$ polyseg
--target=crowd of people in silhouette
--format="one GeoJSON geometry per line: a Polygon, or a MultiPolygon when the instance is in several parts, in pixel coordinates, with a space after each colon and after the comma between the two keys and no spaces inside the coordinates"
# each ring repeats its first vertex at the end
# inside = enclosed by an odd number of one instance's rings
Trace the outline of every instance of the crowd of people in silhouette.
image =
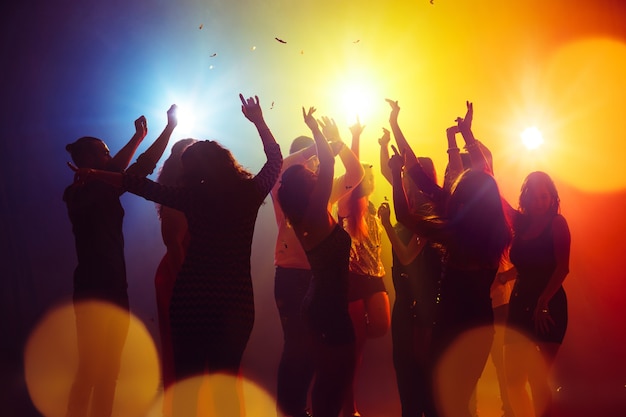
{"type": "Polygon", "coordinates": [[[285,157],[265,121],[259,99],[240,95],[242,114],[256,127],[267,161],[255,175],[242,167],[229,150],[215,140],[181,139],[174,144],[155,181],[146,178],[154,171],[178,123],[175,104],[167,112],[167,126],[153,144],[128,167],[138,146],[147,135],[147,122],[143,116],[135,120],[135,135],[113,158],[103,140],[84,136],[66,147],[72,158],[75,176],[64,195],[75,238],[78,263],[74,276],[74,297],[80,361],[67,406],[67,416],[111,416],[121,355],[129,324],[85,312],[81,301],[93,299],[109,302],[129,311],[122,228],[124,212],[118,197],[126,191],[156,203],[166,252],[156,270],[155,278],[164,397],[163,417],[198,417],[202,376],[223,373],[234,377],[210,386],[211,416],[245,416],[240,376],[242,359],[253,327],[255,314],[250,257],[257,212],[269,193],[277,222],[274,293],[284,341],[277,372],[276,413],[282,417],[361,417],[355,387],[366,341],[391,332],[393,361],[402,417],[473,417],[476,413],[476,386],[490,356],[496,368],[504,417],[552,416],[552,400],[548,377],[567,329],[567,300],[563,286],[569,267],[570,235],[554,182],[546,172],[531,172],[523,182],[516,208],[504,199],[496,182],[491,151],[472,131],[473,103],[467,102],[464,116],[456,118],[446,131],[448,162],[440,185],[432,159],[413,149],[399,125],[400,105],[390,99],[389,129],[385,126],[378,141],[380,148],[379,168],[361,158],[361,137],[365,126],[358,121],[351,127],[351,146],[347,146],[334,119],[316,115],[316,108],[302,108],[302,118],[311,135],[295,137],[285,157]],[[377,170],[393,189],[393,199],[376,206],[371,200],[377,170]],[[384,283],[383,236],[392,244],[391,275],[395,296],[393,306],[384,283]],[[336,158],[343,164],[343,175],[335,175],[336,158]]]}

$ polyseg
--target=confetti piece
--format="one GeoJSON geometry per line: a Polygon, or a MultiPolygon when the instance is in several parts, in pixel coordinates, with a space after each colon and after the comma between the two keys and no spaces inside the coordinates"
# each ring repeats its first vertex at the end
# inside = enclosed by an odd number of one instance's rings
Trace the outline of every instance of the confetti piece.
{"type": "Polygon", "coordinates": [[[430,4],[433,5],[434,5],[434,0],[430,0],[430,4]]]}
{"type": "Polygon", "coordinates": [[[357,40],[352,43],[356,43],[355,44],[360,42],[360,39],[357,40]]]}
{"type": "Polygon", "coordinates": [[[300,54],[303,54],[304,52],[305,51],[301,50],[300,54]]]}
{"type": "Polygon", "coordinates": [[[200,24],[199,26],[199,30],[202,30],[203,28],[203,24],[200,24]]]}
{"type": "Polygon", "coordinates": [[[274,101],[272,101],[271,105],[270,110],[274,108],[274,101]]]}
{"type": "Polygon", "coordinates": [[[276,40],[281,43],[286,44],[287,42],[283,40],[276,37],[275,40],[276,40]]]}
{"type": "Polygon", "coordinates": [[[217,53],[214,53],[209,56],[211,57],[213,57],[217,56],[217,53]]]}
{"type": "Polygon", "coordinates": [[[252,46],[251,49],[252,51],[256,50],[256,46],[252,46]]]}
{"type": "Polygon", "coordinates": [[[211,70],[215,67],[212,65],[210,65],[209,68],[211,70]]]}

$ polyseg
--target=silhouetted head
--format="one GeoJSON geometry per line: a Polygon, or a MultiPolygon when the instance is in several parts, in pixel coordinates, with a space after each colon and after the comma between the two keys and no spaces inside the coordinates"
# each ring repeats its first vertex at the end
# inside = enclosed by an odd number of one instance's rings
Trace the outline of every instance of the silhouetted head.
{"type": "Polygon", "coordinates": [[[297,136],[292,142],[290,146],[289,153],[292,154],[308,147],[314,145],[315,142],[314,142],[313,138],[306,136],[297,136]]]}
{"type": "Polygon", "coordinates": [[[297,164],[289,167],[283,173],[280,182],[280,186],[278,190],[278,200],[283,211],[288,220],[294,224],[300,223],[308,206],[311,194],[317,181],[317,175],[313,172],[302,165],[297,164]]]}
{"type": "Polygon", "coordinates": [[[489,174],[483,171],[470,169],[463,172],[453,186],[451,195],[448,202],[446,216],[455,235],[455,240],[459,250],[469,259],[477,260],[481,263],[489,263],[498,262],[511,240],[511,231],[503,209],[501,196],[495,179],[489,174]]]}
{"type": "Polygon", "coordinates": [[[555,215],[560,212],[560,199],[555,184],[549,175],[541,171],[536,171],[529,174],[525,179],[522,185],[519,200],[519,208],[521,212],[532,216],[550,214],[555,215]]]}
{"type": "MultiPolygon", "coordinates": [[[[430,198],[420,191],[415,183],[408,174],[402,176],[403,184],[407,198],[411,211],[425,215],[433,214],[433,204],[430,198]]],[[[432,159],[428,157],[417,157],[419,162],[427,176],[435,183],[437,183],[436,171],[432,159]]]]}
{"type": "Polygon", "coordinates": [[[181,156],[188,146],[189,146],[199,141],[191,138],[183,139],[178,141],[172,146],[170,155],[164,162],[157,179],[157,182],[166,185],[176,185],[180,183],[182,175],[182,160],[181,156]]]}
{"type": "Polygon", "coordinates": [[[102,140],[94,137],[81,137],[73,143],[66,145],[66,150],[69,152],[74,163],[79,168],[88,168],[106,170],[112,158],[108,147],[102,140]]]}
{"type": "Polygon", "coordinates": [[[225,186],[239,180],[250,178],[252,175],[241,167],[237,162],[229,150],[225,148],[215,141],[205,140],[207,141],[199,141],[187,147],[181,157],[183,168],[183,182],[187,185],[194,185],[202,183],[211,183],[216,186],[225,186]]]}
{"type": "MultiPolygon", "coordinates": [[[[297,136],[292,142],[290,146],[289,153],[292,154],[315,145],[313,138],[306,136],[297,136]]],[[[316,172],[319,166],[319,160],[316,154],[308,159],[303,165],[313,172],[316,172]]]]}

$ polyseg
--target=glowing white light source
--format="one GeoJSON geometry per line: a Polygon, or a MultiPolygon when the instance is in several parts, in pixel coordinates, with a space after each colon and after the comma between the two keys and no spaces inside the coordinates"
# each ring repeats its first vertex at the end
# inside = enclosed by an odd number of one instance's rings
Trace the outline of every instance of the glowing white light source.
{"type": "Polygon", "coordinates": [[[358,117],[362,123],[370,118],[374,112],[375,104],[378,101],[371,85],[364,80],[353,79],[344,83],[340,90],[340,95],[339,97],[345,119],[349,126],[357,122],[358,117]]]}
{"type": "Polygon", "coordinates": [[[520,135],[523,143],[529,149],[535,149],[541,146],[544,142],[543,136],[541,132],[537,128],[533,126],[534,127],[529,127],[524,130],[520,135]]]}

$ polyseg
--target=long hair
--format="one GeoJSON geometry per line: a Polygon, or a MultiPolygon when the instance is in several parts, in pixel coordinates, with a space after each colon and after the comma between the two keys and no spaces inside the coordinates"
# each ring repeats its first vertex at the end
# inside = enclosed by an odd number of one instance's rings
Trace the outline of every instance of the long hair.
{"type": "Polygon", "coordinates": [[[243,168],[235,159],[230,151],[215,141],[205,140],[207,141],[199,141],[187,147],[181,156],[183,171],[182,181],[186,185],[208,184],[214,187],[225,188],[232,185],[237,182],[252,178],[252,174],[243,168]]]}
{"type": "Polygon", "coordinates": [[[346,200],[347,215],[346,218],[346,229],[352,238],[359,240],[366,238],[369,234],[366,218],[372,211],[369,202],[369,196],[373,192],[374,182],[372,168],[371,164],[361,163],[366,175],[363,179],[349,194],[346,200]]]}
{"type": "Polygon", "coordinates": [[[511,229],[504,212],[501,196],[495,179],[489,174],[483,171],[470,169],[464,172],[455,183],[447,206],[446,215],[453,236],[451,250],[455,251],[457,256],[464,260],[481,265],[497,265],[500,261],[503,254],[510,244],[512,236],[511,229]]]}
{"type": "Polygon", "coordinates": [[[552,203],[550,209],[551,214],[555,215],[560,213],[560,198],[555,184],[550,176],[546,173],[542,171],[533,171],[525,179],[521,187],[519,201],[518,205],[521,212],[524,213],[527,211],[529,203],[529,195],[533,188],[539,185],[545,185],[549,193],[552,198],[552,203]]]}
{"type": "Polygon", "coordinates": [[[182,161],[181,156],[187,147],[198,141],[197,139],[188,138],[186,139],[182,139],[178,141],[172,146],[170,155],[164,162],[159,171],[156,182],[165,185],[170,185],[172,186],[180,184],[182,176],[182,161]]]}
{"type": "MultiPolygon", "coordinates": [[[[158,173],[156,182],[165,185],[172,186],[181,185],[183,173],[182,161],[181,157],[186,148],[199,140],[188,138],[186,139],[182,139],[178,141],[172,146],[170,155],[164,162],[158,173]]],[[[159,217],[161,217],[162,206],[159,204],[156,205],[159,217]]]]}
{"type": "Polygon", "coordinates": [[[280,180],[280,186],[277,193],[279,203],[287,219],[292,225],[301,223],[309,203],[310,197],[317,179],[317,175],[302,165],[296,164],[288,168],[284,171],[280,180]]]}
{"type": "Polygon", "coordinates": [[[518,232],[524,229],[528,224],[528,216],[526,215],[529,207],[530,194],[535,187],[542,185],[546,187],[552,199],[550,209],[549,207],[550,214],[555,215],[560,214],[560,198],[555,184],[550,176],[546,173],[542,171],[534,171],[527,175],[521,187],[518,205],[518,209],[522,216],[517,216],[514,225],[514,230],[518,232]]]}

